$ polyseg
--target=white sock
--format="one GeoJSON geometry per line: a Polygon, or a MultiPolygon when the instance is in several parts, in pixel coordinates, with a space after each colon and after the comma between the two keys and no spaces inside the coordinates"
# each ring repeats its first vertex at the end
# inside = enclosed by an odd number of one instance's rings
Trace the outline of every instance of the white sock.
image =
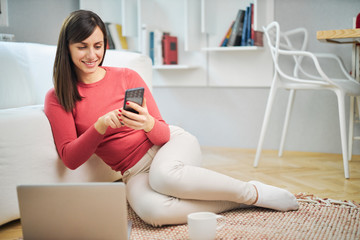
{"type": "Polygon", "coordinates": [[[281,211],[297,210],[299,207],[298,203],[294,195],[287,191],[287,190],[272,186],[256,181],[250,181],[249,183],[253,184],[257,188],[258,194],[258,199],[256,203],[253,205],[260,207],[268,208],[281,211]]]}

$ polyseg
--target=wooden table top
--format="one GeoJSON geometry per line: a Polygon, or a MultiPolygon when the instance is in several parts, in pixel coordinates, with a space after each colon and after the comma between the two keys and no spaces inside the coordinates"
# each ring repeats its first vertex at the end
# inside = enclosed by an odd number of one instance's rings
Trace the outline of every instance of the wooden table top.
{"type": "Polygon", "coordinates": [[[360,43],[360,28],[356,28],[358,29],[347,29],[331,30],[317,31],[317,39],[321,41],[331,42],[338,43],[360,43]]]}

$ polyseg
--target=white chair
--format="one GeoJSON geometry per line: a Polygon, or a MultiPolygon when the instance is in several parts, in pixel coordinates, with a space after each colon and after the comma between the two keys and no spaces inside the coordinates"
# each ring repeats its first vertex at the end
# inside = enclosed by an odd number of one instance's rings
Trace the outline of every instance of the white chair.
{"type": "Polygon", "coordinates": [[[337,95],[338,102],[342,150],[344,171],[345,179],[350,177],[349,173],[346,131],[345,100],[346,96],[360,96],[360,84],[353,79],[347,72],[339,58],[331,54],[315,54],[305,50],[307,42],[307,32],[303,28],[290,31],[285,33],[281,33],[279,23],[273,22],[266,27],[264,27],[264,31],[272,56],[274,64],[274,74],[266,108],[264,119],[261,131],[253,167],[257,167],[260,157],[263,145],[264,138],[267,128],[276,93],[278,89],[282,88],[290,91],[281,140],[279,151],[279,156],[282,156],[288,124],[296,90],[328,90],[332,91],[337,95]],[[336,79],[328,77],[323,71],[319,63],[318,58],[329,58],[337,61],[339,68],[344,75],[344,79],[336,79]],[[311,74],[304,69],[301,63],[305,58],[309,58],[311,62],[316,70],[316,74],[311,74]],[[289,38],[296,34],[303,34],[303,41],[299,48],[295,48],[289,38]],[[290,58],[294,63],[293,73],[287,73],[284,64],[289,64],[289,61],[279,61],[280,57],[290,58]]]}

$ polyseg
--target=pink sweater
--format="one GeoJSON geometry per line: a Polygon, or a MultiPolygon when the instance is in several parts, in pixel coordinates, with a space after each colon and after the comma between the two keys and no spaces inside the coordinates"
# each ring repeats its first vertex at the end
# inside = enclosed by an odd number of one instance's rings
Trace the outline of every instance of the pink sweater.
{"type": "Polygon", "coordinates": [[[72,112],[66,112],[60,104],[53,88],[46,94],[44,110],[48,118],[51,125],[55,143],[59,156],[67,167],[74,170],[88,160],[92,154],[96,154],[107,164],[113,169],[123,173],[137,163],[153,145],[163,145],[169,140],[170,136],[169,126],[162,118],[152,95],[145,83],[137,73],[129,69],[123,68],[103,67],[106,71],[105,77],[96,83],[90,84],[79,83],[78,88],[79,92],[83,99],[77,103],[72,112]],[[155,120],[154,128],[148,133],[142,130],[136,130],[126,127],[122,127],[118,129],[113,129],[109,127],[104,135],[99,134],[93,125],[99,117],[113,110],[123,108],[125,90],[130,88],[145,87],[145,95],[148,110],[155,120]]]}

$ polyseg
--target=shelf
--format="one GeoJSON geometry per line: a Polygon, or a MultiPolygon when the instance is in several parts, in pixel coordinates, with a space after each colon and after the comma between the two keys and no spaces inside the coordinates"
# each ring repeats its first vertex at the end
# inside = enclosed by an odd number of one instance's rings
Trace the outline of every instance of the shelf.
{"type": "Polygon", "coordinates": [[[260,50],[264,49],[264,47],[252,46],[240,46],[236,47],[214,47],[202,48],[203,51],[224,51],[222,52],[229,51],[249,51],[260,50]]]}
{"type": "Polygon", "coordinates": [[[92,10],[98,13],[104,21],[115,22],[122,25],[124,34],[127,38],[130,51],[137,51],[149,56],[149,50],[147,46],[149,36],[144,29],[144,25],[149,29],[157,29],[168,32],[178,37],[178,59],[181,64],[173,65],[161,65],[161,61],[156,65],[152,65],[153,84],[157,86],[213,86],[218,87],[231,86],[270,86],[273,71],[273,67],[271,55],[266,46],[249,46],[219,47],[227,31],[231,22],[235,20],[239,9],[246,9],[252,2],[254,6],[254,18],[253,26],[254,30],[261,30],[261,27],[274,20],[274,0],[180,0],[176,1],[162,0],[109,0],[105,1],[91,0],[79,0],[81,8],[92,10]],[[156,8],[156,14],[153,13],[156,8]],[[261,67],[262,71],[258,71],[261,67]]]}
{"type": "Polygon", "coordinates": [[[154,65],[153,68],[155,70],[182,70],[191,69],[198,68],[194,66],[182,65],[154,65]]]}

